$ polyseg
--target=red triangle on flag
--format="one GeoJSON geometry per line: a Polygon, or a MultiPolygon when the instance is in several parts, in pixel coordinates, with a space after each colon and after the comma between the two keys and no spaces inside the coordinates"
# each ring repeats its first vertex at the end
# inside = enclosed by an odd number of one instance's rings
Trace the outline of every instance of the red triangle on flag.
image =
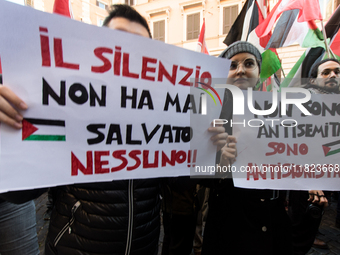
{"type": "Polygon", "coordinates": [[[338,55],[339,57],[340,55],[340,32],[338,32],[333,39],[331,43],[330,47],[334,54],[338,55]]]}
{"type": "Polygon", "coordinates": [[[322,147],[325,155],[326,157],[328,153],[331,149],[331,148],[323,145],[322,147]]]}
{"type": "Polygon", "coordinates": [[[30,136],[32,134],[38,130],[39,129],[27,121],[25,120],[23,120],[22,123],[22,140],[24,140],[30,136]]]}

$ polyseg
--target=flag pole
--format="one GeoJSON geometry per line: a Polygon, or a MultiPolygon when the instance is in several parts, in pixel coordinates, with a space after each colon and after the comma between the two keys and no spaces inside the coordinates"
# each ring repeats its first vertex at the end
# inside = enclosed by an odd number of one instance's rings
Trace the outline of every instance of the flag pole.
{"type": "Polygon", "coordinates": [[[327,57],[330,58],[330,52],[329,47],[327,43],[327,39],[326,32],[324,27],[323,20],[321,20],[322,32],[324,37],[324,41],[326,48],[327,53],[327,57]]]}
{"type": "Polygon", "coordinates": [[[337,59],[337,58],[332,50],[333,49],[329,49],[331,54],[333,55],[331,56],[335,59],[337,59]]]}
{"type": "Polygon", "coordinates": [[[286,77],[285,73],[282,67],[281,65],[281,70],[284,77],[285,79],[286,77]]]}

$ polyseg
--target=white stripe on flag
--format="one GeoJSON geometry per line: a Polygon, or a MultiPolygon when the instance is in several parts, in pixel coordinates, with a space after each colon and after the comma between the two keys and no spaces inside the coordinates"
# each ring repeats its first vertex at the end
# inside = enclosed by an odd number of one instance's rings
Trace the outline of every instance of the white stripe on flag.
{"type": "Polygon", "coordinates": [[[33,125],[37,128],[39,129],[37,131],[32,134],[34,135],[65,135],[66,133],[65,127],[61,126],[42,125],[35,124],[33,125]]]}
{"type": "Polygon", "coordinates": [[[264,51],[264,48],[260,45],[260,41],[255,31],[255,29],[249,34],[248,41],[249,42],[251,43],[260,51],[261,55],[264,51]]]}
{"type": "Polygon", "coordinates": [[[245,16],[243,25],[241,41],[246,41],[248,35],[250,22],[252,15],[255,2],[256,1],[253,1],[251,6],[247,11],[246,15],[245,16]]]}
{"type": "Polygon", "coordinates": [[[300,47],[301,46],[309,30],[308,23],[306,22],[298,22],[297,19],[298,18],[297,16],[293,24],[292,25],[290,30],[282,47],[285,47],[291,45],[295,43],[299,43],[300,47]]]}

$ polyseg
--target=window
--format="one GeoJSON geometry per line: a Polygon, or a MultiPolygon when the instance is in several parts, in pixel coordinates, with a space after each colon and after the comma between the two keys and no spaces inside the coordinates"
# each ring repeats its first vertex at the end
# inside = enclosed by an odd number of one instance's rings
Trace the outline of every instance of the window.
{"type": "MultiPolygon", "coordinates": [[[[183,41],[189,41],[197,39],[199,35],[202,22],[203,22],[203,18],[205,9],[205,2],[207,1],[197,0],[190,0],[192,1],[187,1],[179,4],[180,6],[183,17],[183,41]]],[[[184,45],[182,45],[186,48],[191,48],[191,42],[189,42],[184,45]]]]}
{"type": "Polygon", "coordinates": [[[153,22],[153,39],[165,42],[165,20],[160,20],[162,21],[153,22]]]}
{"type": "Polygon", "coordinates": [[[223,34],[227,34],[230,31],[231,27],[236,19],[238,15],[238,5],[234,5],[232,6],[228,6],[223,8],[223,34]]]}
{"type": "Polygon", "coordinates": [[[103,26],[103,19],[99,18],[97,18],[97,26],[101,26],[99,27],[103,26]]]}
{"type": "Polygon", "coordinates": [[[170,7],[168,6],[164,6],[161,8],[159,8],[146,11],[146,12],[148,16],[147,18],[150,23],[150,28],[152,35],[153,39],[158,40],[164,42],[168,42],[167,34],[168,28],[168,24],[170,12],[170,7]]]}
{"type": "Polygon", "coordinates": [[[200,13],[193,13],[195,14],[191,14],[187,15],[187,40],[196,39],[198,38],[200,31],[200,13]]]}
{"type": "Polygon", "coordinates": [[[107,5],[106,4],[101,2],[97,0],[96,3],[96,5],[100,8],[105,10],[106,8],[107,10],[107,5]]]}
{"type": "Polygon", "coordinates": [[[26,5],[28,6],[32,6],[33,8],[33,0],[26,0],[26,5]]]}
{"type": "Polygon", "coordinates": [[[135,5],[135,0],[125,0],[125,4],[130,5],[130,6],[135,5]]]}

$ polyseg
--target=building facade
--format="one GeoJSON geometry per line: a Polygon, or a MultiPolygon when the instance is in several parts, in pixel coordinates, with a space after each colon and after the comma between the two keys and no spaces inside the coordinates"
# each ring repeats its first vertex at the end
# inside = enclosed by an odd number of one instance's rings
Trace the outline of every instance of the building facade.
{"type": "MultiPolygon", "coordinates": [[[[70,0],[72,7],[74,19],[90,24],[101,26],[105,17],[107,16],[107,11],[110,5],[115,4],[124,3],[132,6],[145,17],[149,25],[154,39],[158,40],[181,47],[192,50],[196,50],[198,37],[204,20],[206,29],[205,38],[210,55],[217,56],[224,50],[226,46],[223,42],[236,18],[244,5],[245,0],[140,0],[70,0]]],[[[297,44],[287,47],[278,49],[278,53],[281,60],[284,73],[288,73],[305,50],[297,44]]],[[[340,3],[340,0],[319,0],[322,13],[325,21],[330,17],[333,12],[340,3]]],[[[47,12],[52,12],[54,0],[23,0],[26,4],[36,9],[47,12]]],[[[269,7],[274,7],[278,0],[263,0],[269,3],[269,7]]]]}

